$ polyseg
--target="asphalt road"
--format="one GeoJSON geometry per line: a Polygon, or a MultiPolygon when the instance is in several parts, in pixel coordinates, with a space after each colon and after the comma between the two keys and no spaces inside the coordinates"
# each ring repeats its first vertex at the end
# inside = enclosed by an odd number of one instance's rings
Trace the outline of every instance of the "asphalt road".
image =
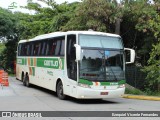
{"type": "MultiPolygon", "coordinates": [[[[0,86],[0,111],[160,111],[160,102],[158,101],[137,100],[131,99],[119,98],[113,99],[93,100],[78,100],[73,98],[69,98],[66,100],[59,100],[55,93],[51,91],[36,86],[32,86],[29,88],[23,86],[22,82],[15,79],[15,77],[10,77],[9,79],[9,83],[10,83],[9,87],[4,87],[0,86]]],[[[81,118],[66,118],[72,120],[75,119],[83,119],[81,118]]],[[[64,118],[57,118],[63,120],[64,118]]],[[[145,120],[146,120],[146,118],[141,118],[145,120]]],[[[147,119],[151,119],[152,118],[147,118],[147,119]]],[[[92,119],[96,119],[98,118],[94,118],[92,119]]]]}

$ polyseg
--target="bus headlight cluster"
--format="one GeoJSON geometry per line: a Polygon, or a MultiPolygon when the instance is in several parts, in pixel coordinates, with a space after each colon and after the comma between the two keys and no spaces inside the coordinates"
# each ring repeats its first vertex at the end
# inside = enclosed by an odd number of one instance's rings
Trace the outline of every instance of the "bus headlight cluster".
{"type": "Polygon", "coordinates": [[[91,86],[86,84],[79,83],[78,85],[81,87],[87,88],[91,88],[91,86]]]}

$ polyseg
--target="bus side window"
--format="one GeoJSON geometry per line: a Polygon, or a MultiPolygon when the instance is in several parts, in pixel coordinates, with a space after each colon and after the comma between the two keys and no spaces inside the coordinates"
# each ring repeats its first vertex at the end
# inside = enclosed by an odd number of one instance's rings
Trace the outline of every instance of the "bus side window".
{"type": "Polygon", "coordinates": [[[63,40],[65,39],[61,40],[61,44],[60,55],[63,56],[64,56],[65,44],[65,40],[63,40]]]}
{"type": "Polygon", "coordinates": [[[45,56],[48,56],[49,54],[49,39],[48,41],[47,39],[46,44],[45,56]]]}
{"type": "Polygon", "coordinates": [[[31,56],[35,55],[33,54],[34,52],[34,42],[31,42],[31,56]]]}
{"type": "Polygon", "coordinates": [[[26,56],[27,51],[27,47],[26,43],[22,43],[21,52],[21,56],[26,56]]]}
{"type": "Polygon", "coordinates": [[[46,43],[45,39],[44,41],[42,41],[41,54],[39,55],[45,56],[46,43]]]}
{"type": "Polygon", "coordinates": [[[61,40],[57,40],[55,52],[55,54],[57,57],[60,53],[60,50],[61,40]]]}
{"type": "Polygon", "coordinates": [[[57,42],[56,40],[52,40],[50,50],[50,54],[51,56],[55,55],[55,50],[57,42]]]}
{"type": "Polygon", "coordinates": [[[31,51],[29,50],[31,50],[30,47],[31,47],[30,43],[27,43],[27,54],[25,55],[30,56],[31,51]]]}
{"type": "Polygon", "coordinates": [[[38,45],[38,56],[40,56],[42,44],[41,40],[38,45]]]}

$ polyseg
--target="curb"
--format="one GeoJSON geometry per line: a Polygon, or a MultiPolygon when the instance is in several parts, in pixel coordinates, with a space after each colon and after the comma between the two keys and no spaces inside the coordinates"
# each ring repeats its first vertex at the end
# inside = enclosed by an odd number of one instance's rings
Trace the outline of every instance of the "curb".
{"type": "Polygon", "coordinates": [[[148,96],[134,95],[122,95],[123,98],[132,99],[146,100],[159,101],[160,101],[160,97],[148,96]]]}

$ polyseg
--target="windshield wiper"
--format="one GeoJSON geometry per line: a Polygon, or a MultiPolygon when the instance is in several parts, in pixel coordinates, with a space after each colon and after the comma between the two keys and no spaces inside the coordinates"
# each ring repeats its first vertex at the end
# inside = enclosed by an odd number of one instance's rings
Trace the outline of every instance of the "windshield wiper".
{"type": "MultiPolygon", "coordinates": [[[[110,69],[114,77],[115,81],[117,81],[117,78],[111,66],[108,61],[108,60],[105,60],[105,50],[103,55],[104,57],[104,62],[107,61],[108,68],[109,66],[110,68],[110,69]]],[[[111,77],[110,74],[109,76],[111,77]]],[[[106,58],[108,59],[108,57],[106,58]]],[[[103,57],[102,56],[102,58],[103,58],[103,57]]],[[[106,65],[106,67],[107,67],[107,66],[106,65]]],[[[105,71],[106,73],[106,70],[105,71]]]]}
{"type": "MultiPolygon", "coordinates": [[[[103,54],[99,49],[99,53],[101,53],[102,57],[102,65],[104,68],[105,73],[106,74],[106,69],[105,60],[105,50],[103,54]]],[[[107,65],[109,66],[114,77],[115,81],[117,81],[117,78],[114,72],[113,71],[111,66],[107,60],[107,65]]],[[[106,75],[105,75],[105,79],[106,77],[106,75]]],[[[110,74],[109,77],[111,77],[110,74]]],[[[108,60],[108,57],[107,58],[108,60]]]]}
{"type": "Polygon", "coordinates": [[[114,73],[112,68],[108,61],[106,59],[108,67],[110,67],[110,69],[114,77],[115,81],[117,81],[117,77],[116,77],[115,73],[114,73]]]}

